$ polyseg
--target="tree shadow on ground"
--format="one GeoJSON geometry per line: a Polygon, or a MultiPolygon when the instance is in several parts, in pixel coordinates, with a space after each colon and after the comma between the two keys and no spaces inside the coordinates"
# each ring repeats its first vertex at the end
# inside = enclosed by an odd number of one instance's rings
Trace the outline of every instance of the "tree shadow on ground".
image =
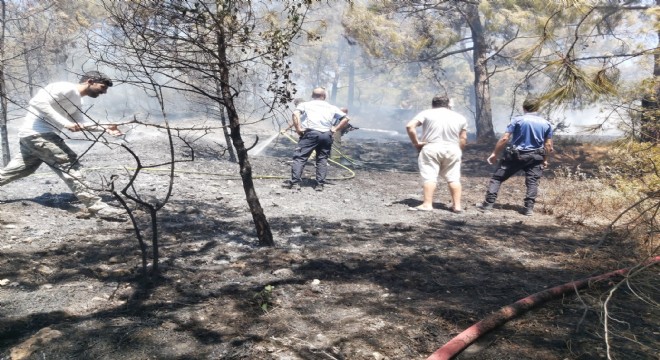
{"type": "MultiPolygon", "coordinates": [[[[417,160],[418,154],[409,142],[397,140],[384,140],[364,139],[354,140],[348,139],[342,142],[341,149],[342,157],[338,160],[341,164],[353,169],[368,171],[403,172],[418,172],[417,160]]],[[[495,169],[494,165],[487,164],[486,160],[493,150],[494,142],[490,143],[470,143],[463,152],[461,167],[462,177],[489,177],[495,169]]],[[[599,157],[588,157],[584,151],[577,151],[577,156],[571,148],[558,146],[550,162],[550,171],[546,171],[546,176],[554,176],[551,170],[561,167],[574,167],[579,164],[581,168],[593,172],[599,157]]],[[[286,159],[291,159],[295,145],[288,138],[280,137],[269,146],[264,155],[286,159]]]]}
{"type": "Polygon", "coordinates": [[[51,208],[55,208],[68,211],[74,211],[78,210],[77,204],[79,205],[80,203],[74,195],[70,193],[64,193],[54,194],[49,192],[36,197],[30,198],[22,198],[7,200],[3,200],[3,203],[11,204],[12,203],[26,203],[30,202],[51,208]]]}
{"type": "MultiPolygon", "coordinates": [[[[4,310],[0,322],[0,347],[7,350],[41,328],[52,327],[67,334],[59,341],[44,345],[40,352],[56,358],[99,358],[130,359],[150,357],[178,359],[191,358],[266,358],[268,345],[287,350],[304,359],[330,355],[337,358],[366,359],[369,355],[362,349],[375,349],[391,358],[417,358],[427,355],[462,329],[504,305],[545,288],[589,275],[579,271],[582,259],[570,255],[594,242],[552,226],[514,222],[502,223],[464,219],[442,219],[416,225],[348,220],[332,222],[305,216],[270,218],[271,229],[285,240],[278,247],[269,249],[255,248],[246,231],[251,223],[237,220],[235,211],[208,204],[197,204],[204,209],[199,213],[162,212],[162,277],[153,283],[141,282],[136,272],[138,257],[136,242],[129,234],[118,236],[110,230],[102,241],[82,243],[74,241],[49,249],[27,253],[9,252],[0,257],[1,276],[21,278],[21,291],[27,294],[47,285],[64,289],[69,284],[90,282],[101,291],[114,290],[105,304],[77,314],[59,310],[38,312],[23,308],[18,316],[4,310]],[[275,285],[265,313],[257,296],[268,285],[275,285]],[[33,272],[35,264],[47,264],[58,271],[48,274],[33,272]]],[[[561,319],[556,311],[540,310],[542,316],[527,318],[497,337],[502,340],[522,331],[525,335],[516,339],[519,359],[549,359],[558,354],[567,357],[570,351],[589,359],[596,339],[566,348],[576,324],[561,319]],[[555,328],[555,334],[535,333],[534,328],[555,328]]],[[[565,300],[564,306],[576,311],[572,319],[580,318],[578,301],[565,300]]],[[[497,345],[482,353],[483,359],[500,357],[497,345]]],[[[608,271],[611,264],[601,262],[591,272],[608,271]]],[[[192,203],[180,202],[175,205],[184,207],[192,203]]]]}

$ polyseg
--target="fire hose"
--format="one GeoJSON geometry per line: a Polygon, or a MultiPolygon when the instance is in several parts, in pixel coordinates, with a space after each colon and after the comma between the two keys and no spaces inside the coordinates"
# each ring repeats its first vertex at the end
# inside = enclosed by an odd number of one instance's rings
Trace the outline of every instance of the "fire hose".
{"type": "MultiPolygon", "coordinates": [[[[344,169],[350,173],[350,175],[345,177],[337,178],[328,178],[331,180],[347,180],[355,177],[355,172],[348,167],[344,165],[339,162],[332,159],[328,159],[328,162],[332,163],[344,169]]],[[[341,157],[345,159],[353,165],[356,165],[355,161],[350,158],[344,154],[334,147],[333,146],[333,150],[337,152],[341,157]]],[[[293,142],[297,144],[299,142],[288,134],[284,130],[279,133],[284,136],[293,142]]]]}
{"type": "MultiPolygon", "coordinates": [[[[599,275],[578,280],[561,285],[530,295],[502,308],[475,324],[471,326],[453,338],[427,358],[426,360],[449,360],[461,352],[481,336],[489,332],[538,305],[544,302],[569,292],[578,290],[584,288],[593,283],[611,278],[615,276],[625,276],[635,269],[639,268],[639,264],[638,266],[621,269],[599,275]]],[[[651,266],[660,262],[660,256],[656,256],[642,264],[642,268],[651,266]]]]}
{"type": "MultiPolygon", "coordinates": [[[[213,176],[222,176],[228,179],[241,179],[233,173],[229,174],[187,170],[181,170],[177,169],[174,173],[213,176]]],[[[349,173],[347,176],[339,177],[328,177],[328,180],[347,180],[355,177],[355,172],[348,167],[332,159],[328,159],[328,161],[345,170],[349,173]]],[[[79,170],[83,172],[88,172],[94,170],[107,170],[111,169],[122,170],[136,170],[136,168],[130,167],[105,167],[84,167],[79,170]]],[[[253,175],[253,179],[288,179],[288,176],[274,175],[253,175]]],[[[164,172],[169,173],[171,169],[155,168],[142,168],[142,171],[151,172],[164,172]]],[[[337,149],[333,148],[339,155],[353,165],[357,165],[354,160],[342,153],[337,149]]],[[[54,173],[49,172],[47,173],[37,173],[32,176],[53,176],[54,173]]],[[[279,133],[283,135],[295,143],[298,143],[294,138],[283,132],[279,133]]]]}
{"type": "MultiPolygon", "coordinates": [[[[233,173],[229,174],[187,170],[182,170],[176,169],[175,173],[196,175],[217,176],[225,177],[228,179],[241,179],[233,173]]],[[[337,177],[328,177],[328,180],[348,180],[353,178],[356,176],[354,171],[350,168],[332,159],[328,159],[329,162],[345,170],[349,173],[347,176],[337,177]]],[[[80,169],[83,172],[88,172],[94,170],[107,170],[111,169],[124,170],[137,170],[132,167],[105,167],[84,167],[80,169]]],[[[340,151],[335,147],[333,147],[333,151],[337,153],[340,157],[355,167],[359,164],[353,159],[340,151]]],[[[253,179],[287,179],[287,176],[275,175],[253,175],[253,179]]],[[[149,172],[165,172],[169,173],[171,169],[151,168],[142,168],[142,171],[149,172]]],[[[279,133],[296,144],[298,141],[284,131],[284,130],[279,133]]],[[[32,176],[53,176],[53,173],[37,173],[32,176]]]]}

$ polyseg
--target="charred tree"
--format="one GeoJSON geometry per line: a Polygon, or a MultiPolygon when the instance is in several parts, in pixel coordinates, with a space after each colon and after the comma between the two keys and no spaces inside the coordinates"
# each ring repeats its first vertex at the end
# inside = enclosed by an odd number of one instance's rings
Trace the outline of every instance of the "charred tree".
{"type": "Polygon", "coordinates": [[[0,27],[0,141],[1,147],[0,152],[2,152],[2,165],[4,166],[8,164],[10,160],[10,156],[7,124],[8,120],[8,109],[7,92],[5,78],[5,43],[6,5],[5,0],[0,0],[1,13],[0,13],[2,25],[0,27]]]}
{"type": "Polygon", "coordinates": [[[240,120],[234,104],[234,98],[231,87],[229,86],[230,76],[230,72],[226,65],[227,53],[224,29],[221,28],[217,31],[218,35],[218,55],[220,62],[219,66],[220,82],[220,89],[227,112],[231,130],[231,138],[237,153],[241,177],[246,198],[249,207],[254,221],[260,246],[275,246],[270,227],[262,208],[254,186],[252,175],[252,168],[248,156],[248,151],[242,138],[240,130],[240,120]]]}
{"type": "MultiPolygon", "coordinates": [[[[474,112],[478,140],[487,140],[495,137],[492,121],[489,62],[493,51],[492,46],[497,47],[498,43],[492,39],[500,36],[484,28],[488,20],[480,12],[480,1],[421,2],[406,0],[408,1],[388,2],[359,9],[357,7],[350,13],[351,21],[345,21],[344,26],[351,38],[376,59],[398,59],[400,64],[412,64],[442,70],[446,62],[451,62],[450,58],[456,55],[469,54],[473,71],[472,92],[476,100],[474,112]],[[402,23],[416,23],[411,28],[402,28],[402,23]]],[[[444,88],[443,79],[436,77],[432,79],[436,87],[444,88]]]]}
{"type": "Polygon", "coordinates": [[[473,46],[472,54],[474,75],[475,109],[475,120],[478,140],[490,140],[495,138],[492,120],[492,114],[488,66],[488,47],[485,36],[484,30],[477,5],[467,5],[466,14],[467,21],[471,31],[471,35],[473,46]]]}
{"type": "Polygon", "coordinates": [[[144,83],[144,77],[160,80],[157,89],[149,89],[150,93],[166,90],[190,94],[206,99],[208,106],[223,108],[227,115],[229,134],[224,126],[225,136],[229,135],[236,153],[248,205],[255,223],[260,246],[273,246],[273,238],[254,186],[248,152],[241,131],[241,123],[261,121],[276,114],[279,107],[284,108],[292,98],[291,66],[289,60],[291,43],[301,30],[307,10],[314,1],[296,0],[274,3],[272,7],[263,7],[258,2],[178,1],[166,2],[154,8],[151,1],[137,0],[129,2],[103,1],[110,14],[115,28],[107,32],[119,32],[108,46],[114,50],[105,51],[103,45],[95,44],[99,51],[99,58],[106,64],[117,68],[135,83],[144,83]],[[117,50],[123,47],[131,54],[128,62],[117,50]],[[139,71],[130,62],[145,64],[139,71]]]}
{"type": "MultiPolygon", "coordinates": [[[[655,50],[653,57],[654,61],[653,74],[649,88],[642,98],[641,128],[639,137],[641,141],[649,142],[657,144],[660,140],[660,108],[659,104],[660,98],[660,53],[655,50]]],[[[660,44],[660,31],[657,31],[658,44],[660,44]]],[[[660,6],[660,0],[656,0],[656,6],[660,6]]]]}
{"type": "MultiPolygon", "coordinates": [[[[223,133],[229,154],[229,158],[231,162],[237,162],[237,158],[236,156],[235,149],[232,145],[232,141],[231,137],[230,128],[227,123],[226,109],[223,102],[221,101],[217,102],[217,106],[223,133]]],[[[216,91],[218,98],[223,98],[222,92],[221,85],[218,83],[216,83],[216,91]]]]}

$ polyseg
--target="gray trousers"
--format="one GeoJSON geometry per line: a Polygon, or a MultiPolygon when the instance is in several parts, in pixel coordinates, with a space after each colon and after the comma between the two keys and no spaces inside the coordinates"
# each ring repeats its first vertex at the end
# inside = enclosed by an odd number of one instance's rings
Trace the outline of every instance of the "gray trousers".
{"type": "Polygon", "coordinates": [[[62,138],[55,133],[47,133],[20,138],[20,150],[4,168],[0,170],[0,187],[13,181],[27,176],[35,172],[42,163],[46,164],[61,178],[80,201],[91,211],[99,210],[107,205],[83,183],[84,178],[80,171],[77,154],[67,146],[62,138]]]}

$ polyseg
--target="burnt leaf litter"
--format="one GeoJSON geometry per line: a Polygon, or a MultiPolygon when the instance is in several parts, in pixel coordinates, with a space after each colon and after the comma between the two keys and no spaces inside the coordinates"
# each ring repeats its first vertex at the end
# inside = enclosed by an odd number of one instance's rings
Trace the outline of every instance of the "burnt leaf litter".
{"type": "MultiPolygon", "coordinates": [[[[491,146],[471,145],[463,155],[464,214],[449,212],[447,188],[440,181],[433,212],[410,212],[406,208],[422,203],[414,150],[405,139],[360,139],[347,135],[342,142],[342,152],[349,156],[330,168],[330,182],[321,193],[313,189],[314,162],[308,162],[300,192],[280,187],[290,173],[291,140],[280,135],[262,154],[250,157],[258,196],[275,238],[275,248],[259,248],[236,164],[201,150],[194,162],[177,164],[174,193],[159,215],[161,275],[146,282],[140,275],[140,252],[130,224],[79,217],[82,206],[45,166],[35,175],[0,188],[0,281],[0,358],[109,359],[424,359],[459,332],[501,307],[546,288],[620,267],[626,259],[605,256],[584,258],[579,251],[599,241],[598,229],[559,223],[553,216],[540,212],[532,217],[521,216],[523,177],[515,177],[504,184],[497,207],[485,214],[474,206],[481,201],[492,168],[484,162],[491,146]]],[[[600,359],[605,353],[598,303],[598,285],[584,293],[551,301],[498,329],[461,354],[459,358],[492,359],[600,359]]],[[[616,341],[616,350],[628,359],[642,359],[650,353],[643,344],[652,344],[659,316],[624,289],[611,305],[635,331],[639,343],[616,341]]],[[[120,149],[97,146],[82,159],[89,182],[97,182],[134,164],[120,149]]],[[[136,185],[139,192],[156,200],[166,192],[167,176],[161,172],[146,172],[136,185]]],[[[164,152],[152,138],[136,136],[129,144],[145,161],[162,162],[164,152]]],[[[145,213],[136,212],[148,240],[150,233],[145,213]]],[[[212,147],[213,139],[203,139],[196,146],[205,150],[212,147]]],[[[632,331],[616,324],[621,335],[632,331]]]]}

